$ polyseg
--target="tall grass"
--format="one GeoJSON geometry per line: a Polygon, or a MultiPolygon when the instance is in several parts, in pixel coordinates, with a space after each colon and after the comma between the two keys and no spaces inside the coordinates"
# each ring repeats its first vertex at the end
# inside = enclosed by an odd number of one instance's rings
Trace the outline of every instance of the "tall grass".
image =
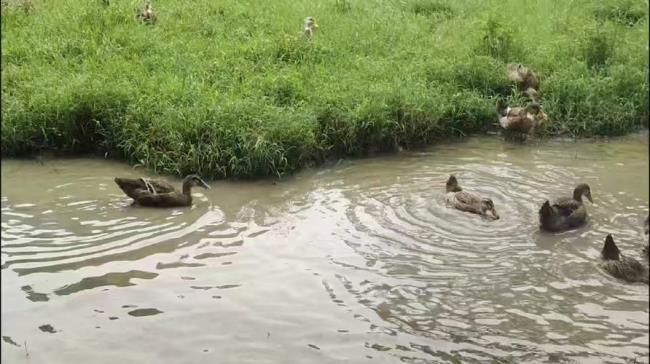
{"type": "Polygon", "coordinates": [[[20,156],[48,149],[64,153],[111,152],[161,173],[199,173],[207,177],[255,177],[287,173],[334,156],[358,155],[420,146],[440,139],[495,129],[495,97],[505,96],[516,102],[514,92],[504,73],[507,62],[521,62],[538,72],[545,109],[551,120],[540,133],[582,136],[621,134],[648,127],[648,3],[616,0],[593,1],[441,0],[341,0],[307,1],[203,0],[191,1],[154,0],[156,25],[139,24],[133,17],[140,1],[96,0],[15,0],[2,3],[2,156],[20,156]],[[304,17],[315,16],[320,26],[310,41],[299,36],[304,17]]]}

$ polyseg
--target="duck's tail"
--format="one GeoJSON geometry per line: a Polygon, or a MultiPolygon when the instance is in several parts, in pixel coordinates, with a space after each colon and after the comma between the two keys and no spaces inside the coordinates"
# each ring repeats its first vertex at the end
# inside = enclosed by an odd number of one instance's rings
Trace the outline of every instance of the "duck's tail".
{"type": "Polygon", "coordinates": [[[550,203],[547,199],[541,207],[539,211],[540,222],[542,223],[548,218],[552,216],[554,212],[552,206],[551,208],[550,203]]]}
{"type": "Polygon", "coordinates": [[[620,256],[620,250],[616,245],[611,234],[608,234],[605,241],[601,254],[603,259],[608,260],[619,260],[620,256]]]}

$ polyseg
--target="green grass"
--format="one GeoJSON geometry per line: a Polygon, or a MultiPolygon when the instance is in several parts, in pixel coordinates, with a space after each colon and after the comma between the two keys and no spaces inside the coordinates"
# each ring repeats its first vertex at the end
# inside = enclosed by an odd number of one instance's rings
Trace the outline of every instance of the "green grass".
{"type": "Polygon", "coordinates": [[[153,0],[157,24],[144,26],[133,19],[139,1],[110,0],[108,7],[100,0],[32,0],[32,7],[20,5],[30,0],[13,0],[2,8],[2,157],[22,156],[48,149],[63,153],[110,152],[160,173],[183,174],[195,172],[207,177],[257,177],[283,174],[332,158],[418,147],[437,140],[496,129],[495,99],[501,95],[518,102],[504,72],[508,62],[522,62],[537,72],[546,111],[551,121],[538,131],[544,135],[598,136],[622,134],[648,127],[648,24],[647,1],[464,0],[460,1],[400,0],[335,0],[311,1],[201,0],[191,1],[153,0]],[[305,16],[314,16],[320,25],[310,43],[298,36],[305,16]]]}

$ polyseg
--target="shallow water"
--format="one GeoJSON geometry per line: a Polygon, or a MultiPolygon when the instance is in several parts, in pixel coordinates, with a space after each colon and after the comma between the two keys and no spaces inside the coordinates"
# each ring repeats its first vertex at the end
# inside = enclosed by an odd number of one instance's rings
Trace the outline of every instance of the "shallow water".
{"type": "Polygon", "coordinates": [[[624,283],[604,274],[597,265],[605,234],[612,233],[623,253],[640,259],[644,240],[642,224],[648,212],[648,137],[647,133],[603,142],[554,141],[525,146],[508,144],[492,136],[391,156],[342,162],[330,167],[307,171],[279,182],[211,182],[212,190],[195,189],[195,206],[182,209],[152,209],[132,207],[112,180],[114,176],[136,177],[144,173],[119,163],[100,160],[2,161],[2,363],[132,362],[215,363],[324,363],[339,362],[418,363],[473,362],[530,363],[605,363],[648,362],[648,285],[624,283]],[[578,182],[590,183],[594,200],[587,226],[557,235],[538,232],[537,209],[546,198],[570,193],[578,182]],[[451,172],[456,174],[462,187],[491,197],[502,219],[493,221],[444,207],[444,181],[451,172]]]}

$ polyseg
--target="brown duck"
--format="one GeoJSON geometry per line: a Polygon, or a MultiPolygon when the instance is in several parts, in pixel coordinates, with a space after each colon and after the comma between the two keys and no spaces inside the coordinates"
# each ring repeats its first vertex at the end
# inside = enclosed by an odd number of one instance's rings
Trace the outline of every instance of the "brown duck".
{"type": "Polygon", "coordinates": [[[543,110],[541,105],[535,102],[531,102],[524,108],[520,107],[510,108],[503,99],[497,100],[496,109],[499,122],[499,125],[507,131],[528,134],[532,134],[536,127],[538,127],[547,117],[543,110]]]}
{"type": "Polygon", "coordinates": [[[507,73],[509,80],[516,83],[519,90],[533,101],[538,100],[539,83],[537,77],[533,71],[519,63],[515,64],[509,64],[507,67],[507,73]]]}
{"type": "Polygon", "coordinates": [[[601,254],[603,260],[601,267],[611,275],[629,282],[643,282],[648,284],[649,280],[649,270],[647,266],[632,258],[623,256],[615,243],[611,234],[608,234],[606,238],[601,254]]]}
{"type": "Polygon", "coordinates": [[[491,216],[486,213],[489,211],[493,219],[499,219],[499,216],[496,211],[492,200],[488,198],[484,198],[475,194],[468,192],[462,190],[458,183],[457,178],[451,174],[446,184],[446,202],[459,210],[473,213],[488,217],[491,216]]]}
{"type": "Polygon", "coordinates": [[[306,38],[311,39],[313,35],[315,28],[318,28],[318,25],[313,17],[310,16],[305,18],[303,28],[303,34],[306,38]]]}
{"type": "Polygon", "coordinates": [[[557,199],[551,203],[547,199],[539,210],[540,227],[544,230],[551,231],[560,231],[578,227],[585,223],[587,216],[587,212],[582,200],[582,196],[585,196],[589,201],[593,203],[590,188],[587,184],[579,184],[574,190],[572,197],[562,197],[557,199]]]}
{"type": "Polygon", "coordinates": [[[136,14],[136,19],[142,22],[147,24],[151,24],[155,23],[156,19],[156,16],[154,12],[151,4],[151,0],[145,0],[143,9],[138,10],[136,14]]]}
{"type": "Polygon", "coordinates": [[[140,178],[136,179],[122,178],[114,178],[115,182],[125,194],[133,199],[133,204],[138,204],[142,206],[155,207],[175,207],[190,206],[192,203],[191,188],[196,186],[211,189],[198,175],[189,175],[183,180],[182,187],[182,192],[177,191],[172,185],[164,181],[152,179],[140,178]]]}

